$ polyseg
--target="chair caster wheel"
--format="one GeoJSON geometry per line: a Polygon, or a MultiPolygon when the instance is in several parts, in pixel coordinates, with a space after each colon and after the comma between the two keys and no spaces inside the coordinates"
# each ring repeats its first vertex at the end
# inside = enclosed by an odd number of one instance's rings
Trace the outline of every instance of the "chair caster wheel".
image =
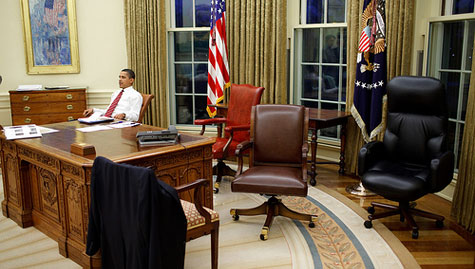
{"type": "Polygon", "coordinates": [[[444,226],[444,224],[442,220],[436,220],[436,227],[441,228],[445,227],[444,226]]]}
{"type": "Polygon", "coordinates": [[[369,206],[367,209],[367,212],[370,214],[374,214],[375,212],[375,208],[373,206],[369,206]]]}
{"type": "Polygon", "coordinates": [[[215,194],[219,193],[219,189],[217,188],[216,188],[213,190],[215,194]]]}
{"type": "Polygon", "coordinates": [[[260,238],[263,242],[264,241],[268,239],[268,230],[270,230],[266,227],[263,227],[261,231],[260,238]]]}
{"type": "Polygon", "coordinates": [[[308,226],[311,228],[314,228],[315,227],[315,223],[314,222],[310,222],[308,226]]]}
{"type": "Polygon", "coordinates": [[[370,228],[372,228],[373,224],[372,226],[372,221],[368,220],[364,222],[364,226],[369,229],[370,228]]]}
{"type": "Polygon", "coordinates": [[[234,221],[235,221],[239,220],[239,216],[236,212],[236,209],[231,209],[230,211],[230,215],[231,215],[234,221]]]}
{"type": "Polygon", "coordinates": [[[412,234],[412,238],[414,239],[418,239],[419,234],[418,229],[413,229],[412,234]]]}

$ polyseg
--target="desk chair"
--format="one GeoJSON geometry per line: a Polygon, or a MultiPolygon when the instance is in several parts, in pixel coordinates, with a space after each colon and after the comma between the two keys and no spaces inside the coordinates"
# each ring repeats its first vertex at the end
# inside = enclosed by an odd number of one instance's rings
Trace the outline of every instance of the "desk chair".
{"type": "Polygon", "coordinates": [[[299,196],[303,197],[307,196],[307,177],[308,129],[309,111],[302,106],[284,105],[258,105],[252,108],[250,140],[243,142],[237,146],[236,153],[238,157],[238,169],[235,180],[231,184],[232,192],[240,192],[266,194],[271,197],[260,206],[249,209],[231,209],[230,213],[234,220],[238,220],[240,215],[255,215],[266,214],[267,218],[260,234],[260,240],[267,240],[270,227],[275,216],[285,216],[290,218],[308,221],[311,228],[315,226],[316,216],[295,212],[286,207],[276,196],[281,195],[299,196]],[[250,148],[249,168],[243,173],[243,152],[250,148]]]}
{"type": "Polygon", "coordinates": [[[387,120],[387,127],[383,142],[376,141],[365,144],[359,153],[358,170],[364,187],[389,200],[399,202],[398,206],[372,202],[367,211],[371,214],[364,224],[366,228],[372,228],[372,220],[394,215],[399,215],[402,222],[405,218],[412,229],[412,238],[417,239],[419,235],[417,225],[411,215],[416,215],[436,220],[436,225],[442,228],[444,217],[416,209],[414,201],[428,194],[441,191],[450,183],[453,177],[454,165],[454,153],[447,150],[447,138],[448,115],[444,87],[438,80],[426,77],[396,77],[388,83],[387,88],[388,105],[387,120]],[[375,214],[375,207],[390,209],[390,211],[375,214]]]}
{"type": "Polygon", "coordinates": [[[252,107],[260,103],[261,96],[264,89],[263,87],[257,87],[246,84],[240,85],[232,84],[230,91],[230,97],[226,117],[218,117],[211,119],[205,119],[195,120],[195,125],[202,125],[201,136],[205,131],[206,125],[218,124],[218,133],[215,144],[212,146],[213,158],[218,160],[217,164],[213,169],[213,174],[217,175],[215,186],[215,193],[219,193],[219,185],[223,175],[234,176],[235,172],[224,163],[224,160],[235,160],[235,151],[238,144],[243,141],[249,140],[250,118],[252,107]],[[223,137],[222,125],[225,125],[223,137]]]}
{"type": "Polygon", "coordinates": [[[217,268],[218,262],[218,249],[219,215],[214,211],[202,206],[201,187],[209,183],[206,179],[201,179],[189,184],[181,186],[175,189],[156,178],[153,169],[115,163],[103,157],[97,157],[94,162],[91,178],[91,203],[86,251],[87,255],[93,255],[101,248],[102,262],[103,268],[184,268],[185,242],[206,234],[211,234],[212,268],[217,268]],[[178,199],[178,192],[189,191],[194,189],[194,203],[178,199]]]}
{"type": "Polygon", "coordinates": [[[142,123],[143,118],[151,102],[151,101],[154,97],[154,95],[152,94],[145,94],[141,93],[143,100],[142,105],[140,111],[139,117],[137,121],[137,122],[142,123]]]}

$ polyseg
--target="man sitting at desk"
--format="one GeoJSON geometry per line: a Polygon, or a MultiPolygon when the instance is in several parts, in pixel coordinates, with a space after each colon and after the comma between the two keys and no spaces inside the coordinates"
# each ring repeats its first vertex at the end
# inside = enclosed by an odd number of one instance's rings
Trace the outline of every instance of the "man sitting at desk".
{"type": "Polygon", "coordinates": [[[137,121],[139,117],[140,111],[142,105],[143,99],[141,94],[135,90],[132,86],[135,80],[135,73],[130,69],[124,69],[120,71],[119,80],[119,85],[121,89],[114,92],[111,97],[111,101],[107,109],[90,108],[86,109],[83,114],[86,118],[94,113],[100,113],[105,116],[110,117],[121,120],[124,119],[128,121],[137,121]]]}

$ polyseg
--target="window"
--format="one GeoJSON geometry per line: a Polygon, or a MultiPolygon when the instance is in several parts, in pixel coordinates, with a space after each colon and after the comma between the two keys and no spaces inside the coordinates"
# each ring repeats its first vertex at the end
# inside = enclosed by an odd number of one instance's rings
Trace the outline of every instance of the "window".
{"type": "Polygon", "coordinates": [[[208,0],[171,0],[171,20],[170,24],[171,26],[168,30],[169,52],[169,64],[170,100],[171,105],[170,110],[172,124],[193,124],[195,119],[209,118],[206,111],[207,91],[207,70],[210,14],[211,2],[208,0]]]}
{"type": "MultiPolygon", "coordinates": [[[[294,66],[293,83],[295,103],[310,107],[344,111],[346,99],[346,49],[347,45],[346,0],[302,0],[301,9],[300,23],[294,30],[294,66]]],[[[339,131],[337,127],[320,130],[320,136],[331,138],[339,138],[339,131]]]]}
{"type": "Polygon", "coordinates": [[[454,152],[456,157],[455,161],[456,167],[458,167],[463,131],[465,124],[465,118],[468,94],[471,72],[475,27],[475,19],[458,20],[454,21],[449,18],[447,20],[430,22],[429,35],[429,45],[427,65],[427,75],[433,77],[440,79],[446,87],[447,100],[449,108],[449,146],[454,152]]]}

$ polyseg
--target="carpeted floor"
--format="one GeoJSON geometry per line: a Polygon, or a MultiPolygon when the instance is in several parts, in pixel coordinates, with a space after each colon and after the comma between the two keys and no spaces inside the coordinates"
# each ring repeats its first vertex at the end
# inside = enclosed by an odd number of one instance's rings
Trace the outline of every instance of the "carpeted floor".
{"type": "MultiPolygon", "coordinates": [[[[230,192],[230,182],[224,179],[219,194],[215,195],[215,208],[220,214],[219,268],[386,268],[419,268],[413,257],[389,230],[377,221],[373,222],[375,229],[366,230],[362,224],[366,212],[340,194],[323,187],[309,187],[309,194],[306,198],[282,197],[284,203],[295,210],[317,214],[319,218],[315,228],[309,228],[308,223],[277,217],[272,225],[268,241],[260,241],[259,235],[266,216],[241,216],[240,221],[233,221],[229,213],[229,208],[246,208],[255,206],[267,199],[263,196],[230,192]]],[[[57,243],[32,227],[23,229],[2,215],[0,219],[0,268],[79,268],[77,264],[59,254],[57,243]]],[[[210,268],[210,238],[206,236],[187,243],[185,268],[210,268]]],[[[3,200],[3,187],[0,191],[0,200],[3,200]]]]}

